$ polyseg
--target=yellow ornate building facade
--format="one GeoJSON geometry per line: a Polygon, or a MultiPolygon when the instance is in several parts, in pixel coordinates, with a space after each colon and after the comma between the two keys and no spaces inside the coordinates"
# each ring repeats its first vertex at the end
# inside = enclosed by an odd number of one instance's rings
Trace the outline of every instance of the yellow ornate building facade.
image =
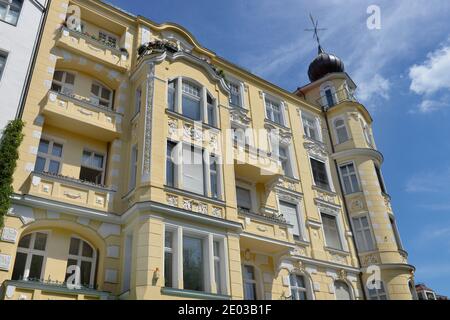
{"type": "Polygon", "coordinates": [[[13,206],[6,216],[0,243],[0,298],[5,299],[393,299],[411,299],[414,267],[407,263],[381,173],[382,155],[376,148],[371,129],[371,114],[353,97],[356,87],[339,59],[321,50],[309,69],[310,83],[292,94],[234,65],[201,46],[187,30],[175,24],[159,24],[95,0],[52,0],[23,114],[25,136],[14,178],[13,206]],[[373,279],[376,287],[365,285],[373,279]]]}

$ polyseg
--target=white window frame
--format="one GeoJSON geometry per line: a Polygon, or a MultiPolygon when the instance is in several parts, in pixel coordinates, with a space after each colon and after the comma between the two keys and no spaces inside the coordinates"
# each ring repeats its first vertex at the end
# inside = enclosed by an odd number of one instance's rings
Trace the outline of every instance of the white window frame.
{"type": "Polygon", "coordinates": [[[233,133],[232,137],[233,139],[233,144],[235,140],[237,144],[237,145],[241,147],[250,146],[251,144],[251,138],[250,136],[251,130],[245,126],[241,126],[235,123],[232,123],[231,126],[231,130],[233,130],[233,133]],[[234,133],[236,131],[242,132],[242,135],[244,139],[243,141],[239,141],[241,140],[235,138],[235,134],[234,133]]]}
{"type": "Polygon", "coordinates": [[[83,148],[82,151],[82,156],[80,166],[80,174],[81,172],[81,167],[85,167],[94,170],[98,170],[102,172],[100,184],[104,184],[105,180],[105,169],[107,160],[106,156],[103,152],[99,152],[94,150],[90,148],[83,148]],[[87,152],[91,153],[90,159],[94,159],[94,155],[102,156],[103,158],[102,164],[102,168],[87,165],[83,162],[83,158],[84,152],[87,152]]]}
{"type": "Polygon", "coordinates": [[[3,67],[1,68],[0,69],[0,82],[2,78],[2,76],[4,73],[5,72],[8,60],[9,53],[0,49],[0,58],[3,59],[4,59],[3,67]]]}
{"type": "Polygon", "coordinates": [[[61,87],[61,91],[57,93],[59,93],[70,96],[74,94],[75,81],[76,81],[78,73],[73,71],[68,71],[61,69],[59,69],[54,72],[52,80],[52,87],[54,83],[55,84],[61,87]],[[72,75],[74,79],[74,83],[73,84],[67,83],[65,82],[67,77],[67,73],[68,74],[72,75]],[[54,79],[55,74],[56,72],[60,72],[64,75],[62,75],[62,79],[61,81],[54,79]]]}
{"type": "Polygon", "coordinates": [[[348,288],[350,297],[350,300],[355,300],[354,292],[353,287],[349,282],[344,280],[339,279],[335,279],[333,283],[334,290],[335,300],[339,300],[337,299],[336,288],[336,282],[340,282],[345,284],[348,288]]]}
{"type": "Polygon", "coordinates": [[[137,178],[138,166],[139,154],[138,145],[134,144],[131,149],[130,170],[129,189],[130,191],[136,188],[137,178]]]}
{"type": "MultiPolygon", "coordinates": [[[[186,142],[180,141],[179,142],[168,139],[167,141],[169,141],[175,144],[173,151],[175,156],[173,157],[174,173],[174,184],[173,188],[184,190],[188,192],[191,192],[200,196],[203,196],[211,198],[210,173],[210,164],[209,160],[211,155],[207,148],[200,148],[199,146],[193,145],[197,149],[201,149],[202,155],[203,175],[203,188],[204,192],[203,194],[197,193],[184,189],[183,178],[183,164],[181,160],[183,156],[183,145],[189,146],[193,146],[192,144],[186,142]]],[[[222,200],[224,187],[223,186],[223,168],[222,157],[217,154],[213,154],[218,158],[217,165],[217,172],[218,184],[217,189],[218,195],[217,199],[222,200]]],[[[167,162],[165,157],[164,165],[165,181],[167,176],[167,162]]],[[[165,152],[167,158],[167,143],[166,141],[165,152]]]]}
{"type": "Polygon", "coordinates": [[[332,96],[334,100],[334,104],[333,106],[337,104],[339,100],[337,95],[336,88],[332,82],[328,81],[327,81],[320,86],[320,98],[323,106],[330,108],[331,107],[328,103],[326,96],[326,91],[329,90],[331,91],[332,96]]]}
{"type": "Polygon", "coordinates": [[[314,300],[314,298],[312,294],[312,290],[311,283],[309,278],[305,273],[299,272],[290,272],[288,276],[289,280],[289,292],[291,295],[291,300],[299,301],[297,300],[299,299],[293,299],[292,293],[292,289],[295,288],[295,290],[305,292],[307,299],[305,300],[314,300]],[[305,284],[305,288],[299,287],[293,287],[290,280],[290,277],[292,275],[304,277],[303,278],[305,284]]]}
{"type": "MultiPolygon", "coordinates": [[[[22,1],[21,5],[18,12],[17,20],[15,23],[9,22],[6,19],[10,11],[12,5],[12,1],[10,0],[0,0],[0,2],[4,3],[5,6],[6,4],[5,17],[6,18],[0,18],[0,20],[13,26],[17,26],[19,22],[19,18],[20,19],[23,7],[25,1],[22,1]]],[[[15,4],[14,7],[16,7],[15,4]]]]}
{"type": "Polygon", "coordinates": [[[361,118],[360,117],[360,121],[363,132],[365,139],[366,142],[369,147],[374,148],[374,141],[373,136],[371,132],[371,130],[368,124],[361,118]]]}
{"type": "Polygon", "coordinates": [[[344,235],[344,226],[340,218],[341,218],[340,212],[336,209],[324,208],[326,207],[319,206],[318,209],[320,220],[322,227],[322,233],[324,241],[324,244],[327,249],[345,252],[349,252],[349,249],[348,244],[344,235]],[[335,218],[338,235],[341,243],[342,249],[334,248],[328,245],[326,237],[324,228],[324,224],[322,220],[322,214],[336,217],[335,218]]]}
{"type": "Polygon", "coordinates": [[[358,172],[356,164],[354,161],[349,161],[338,165],[339,171],[339,177],[340,177],[343,189],[345,195],[349,195],[354,193],[358,193],[363,191],[358,172]],[[354,173],[356,177],[357,183],[357,190],[354,190],[355,188],[351,179],[351,174],[344,173],[342,170],[343,167],[346,167],[350,165],[353,165],[354,173]],[[345,184],[344,181],[344,177],[348,177],[352,188],[352,190],[346,190],[345,184]]]}
{"type": "Polygon", "coordinates": [[[319,117],[303,110],[301,110],[301,112],[300,119],[302,124],[304,135],[310,139],[321,142],[323,141],[321,126],[320,119],[319,117]],[[312,130],[310,126],[305,122],[305,119],[314,122],[314,129],[316,134],[316,138],[315,139],[310,137],[310,134],[306,132],[306,128],[308,128],[308,132],[312,130]]]}
{"type": "MultiPolygon", "coordinates": [[[[183,242],[184,236],[187,236],[202,239],[203,243],[203,270],[205,274],[203,276],[204,286],[204,291],[201,292],[225,295],[229,295],[231,291],[229,282],[230,280],[228,261],[227,236],[224,234],[213,232],[209,230],[178,222],[173,222],[167,219],[164,223],[162,242],[163,240],[163,266],[164,262],[165,232],[172,232],[173,236],[173,252],[172,256],[173,284],[173,288],[183,289],[183,242]],[[215,284],[214,251],[214,241],[218,241],[220,245],[219,247],[221,258],[221,270],[220,279],[222,292],[218,292],[215,284]]],[[[164,280],[164,267],[161,274],[164,280]]]]}
{"type": "Polygon", "coordinates": [[[348,128],[348,126],[346,120],[343,116],[339,116],[332,119],[332,125],[335,137],[335,141],[336,141],[335,145],[338,145],[346,142],[351,140],[350,132],[348,128]],[[347,140],[343,141],[341,141],[338,134],[338,129],[340,128],[344,128],[346,132],[347,138],[347,140]],[[336,121],[339,121],[337,120],[341,120],[343,121],[343,125],[338,127],[336,125],[336,121]]]}
{"type": "Polygon", "coordinates": [[[377,245],[375,236],[374,232],[372,228],[372,223],[368,214],[364,213],[365,214],[361,214],[351,217],[350,222],[354,231],[354,236],[358,251],[363,252],[368,252],[372,251],[377,250],[377,245]],[[368,227],[363,227],[361,221],[360,222],[362,228],[358,230],[355,225],[354,220],[354,219],[358,219],[361,220],[362,218],[366,218],[368,223],[368,227]],[[364,247],[363,249],[360,243],[359,243],[357,239],[356,234],[357,231],[362,231],[362,233],[364,240],[364,247]],[[368,230],[370,233],[371,237],[372,249],[369,248],[369,242],[364,232],[364,231],[368,230]]]}
{"type": "Polygon", "coordinates": [[[70,249],[70,242],[72,238],[80,239],[80,243],[78,255],[73,255],[68,252],[67,260],[67,264],[69,259],[75,260],[77,261],[77,265],[80,269],[81,267],[81,262],[84,261],[91,262],[91,266],[90,281],[89,285],[92,286],[94,285],[95,279],[96,266],[97,258],[97,251],[95,247],[88,241],[75,234],[72,234],[69,239],[69,251],[70,249]],[[82,252],[83,242],[85,242],[92,248],[93,252],[93,257],[86,257],[82,256],[82,252]]]}
{"type": "Polygon", "coordinates": [[[135,98],[134,113],[133,117],[139,113],[140,113],[142,102],[142,85],[138,85],[135,91],[135,98]]]}
{"type": "Polygon", "coordinates": [[[92,80],[90,90],[90,98],[93,104],[100,107],[107,108],[111,110],[113,110],[114,90],[97,80],[92,80]],[[104,98],[102,98],[102,90],[105,89],[109,91],[110,93],[110,99],[108,100],[104,98]],[[99,87],[99,96],[95,95],[92,91],[92,86],[95,85],[99,87]],[[100,105],[100,101],[109,103],[108,104],[108,106],[100,105]]]}
{"type": "Polygon", "coordinates": [[[314,186],[322,190],[324,190],[330,192],[335,192],[334,184],[333,184],[330,167],[329,165],[329,161],[330,160],[319,157],[310,155],[308,157],[309,161],[309,165],[311,177],[314,186]],[[313,168],[312,169],[311,159],[321,162],[325,164],[325,169],[327,173],[327,178],[329,183],[330,189],[330,190],[323,189],[323,188],[317,185],[314,179],[313,168]]]}
{"type": "MultiPolygon", "coordinates": [[[[39,141],[37,154],[36,161],[37,163],[37,157],[43,158],[45,159],[45,163],[43,172],[49,172],[49,169],[50,161],[55,161],[59,163],[59,166],[57,174],[60,174],[62,170],[62,166],[64,157],[64,144],[65,143],[60,140],[54,139],[45,135],[42,135],[39,141]],[[39,145],[41,140],[45,140],[49,142],[49,144],[48,153],[46,154],[39,152],[39,145]],[[61,157],[54,156],[52,153],[54,143],[60,144],[62,147],[61,157]]],[[[35,165],[36,167],[36,162],[35,165]]]]}
{"type": "Polygon", "coordinates": [[[396,221],[396,219],[394,215],[390,213],[388,213],[389,219],[390,224],[392,229],[395,241],[396,244],[399,250],[404,250],[403,244],[401,239],[400,235],[396,221]]]}
{"type": "Polygon", "coordinates": [[[243,82],[232,77],[227,75],[227,79],[230,84],[238,88],[239,96],[239,101],[240,105],[235,105],[231,103],[231,85],[230,87],[229,107],[236,107],[244,109],[248,109],[245,105],[245,89],[244,84],[243,82]]]}
{"type": "MultiPolygon", "coordinates": [[[[287,203],[292,205],[296,207],[297,219],[298,226],[300,233],[299,237],[300,241],[305,241],[305,242],[309,241],[307,235],[306,225],[305,220],[303,216],[300,203],[301,203],[301,200],[296,201],[292,200],[292,197],[279,193],[277,193],[277,203],[279,210],[280,214],[281,212],[281,202],[287,203]]],[[[290,227],[289,230],[291,230],[290,227]]]]}
{"type": "Polygon", "coordinates": [[[21,236],[19,242],[23,238],[31,233],[31,236],[29,248],[23,248],[18,246],[16,252],[16,256],[19,252],[27,255],[24,272],[23,275],[23,279],[27,281],[28,279],[31,265],[32,255],[38,255],[43,257],[40,279],[43,279],[44,277],[48,252],[47,253],[48,245],[49,241],[50,243],[51,230],[36,230],[21,236]],[[42,233],[47,235],[45,251],[34,249],[35,239],[37,233],[42,233]]]}
{"type": "Polygon", "coordinates": [[[105,46],[117,49],[119,46],[119,37],[113,34],[102,29],[98,31],[98,36],[99,42],[103,43],[105,46]],[[114,40],[114,46],[109,46],[111,45],[106,44],[106,42],[113,42],[110,40],[114,40]],[[101,34],[103,34],[105,39],[103,41],[101,34]]]}
{"type": "Polygon", "coordinates": [[[245,283],[250,283],[255,285],[255,290],[256,294],[255,301],[260,300],[265,300],[262,276],[261,270],[254,263],[250,262],[244,262],[241,267],[242,271],[243,291],[244,297],[243,297],[245,300],[245,283]],[[245,279],[244,276],[244,272],[243,270],[245,266],[248,266],[253,268],[255,277],[253,280],[245,279]]]}

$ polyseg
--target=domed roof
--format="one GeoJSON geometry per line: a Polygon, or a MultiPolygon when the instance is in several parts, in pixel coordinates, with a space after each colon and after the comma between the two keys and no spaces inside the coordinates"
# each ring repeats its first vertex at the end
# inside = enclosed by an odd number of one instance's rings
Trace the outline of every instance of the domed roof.
{"type": "Polygon", "coordinates": [[[333,54],[325,53],[319,45],[318,56],[310,63],[308,71],[308,75],[311,82],[313,82],[320,79],[329,73],[344,72],[344,64],[341,59],[334,55],[333,54]]]}

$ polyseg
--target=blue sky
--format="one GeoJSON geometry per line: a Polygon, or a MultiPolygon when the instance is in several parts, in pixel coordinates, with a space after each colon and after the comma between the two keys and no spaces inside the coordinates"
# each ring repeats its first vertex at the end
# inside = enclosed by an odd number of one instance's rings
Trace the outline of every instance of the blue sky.
{"type": "Polygon", "coordinates": [[[171,1],[141,1],[109,0],[114,4],[133,13],[145,16],[159,23],[170,21],[184,26],[205,46],[219,55],[290,91],[307,83],[307,67],[316,54],[317,49],[311,33],[304,32],[304,28],[310,28],[309,12],[319,19],[319,24],[329,29],[321,33],[321,41],[324,49],[341,57],[346,65],[346,70],[358,85],[358,96],[371,112],[374,119],[374,132],[377,145],[386,158],[382,169],[397,219],[403,243],[409,253],[409,261],[417,267],[416,282],[424,282],[439,293],[450,295],[450,84],[450,2],[446,0],[402,0],[392,1],[370,0],[317,0],[313,1],[285,0],[171,1]],[[374,4],[381,8],[381,30],[369,30],[366,25],[367,7],[374,4]]]}

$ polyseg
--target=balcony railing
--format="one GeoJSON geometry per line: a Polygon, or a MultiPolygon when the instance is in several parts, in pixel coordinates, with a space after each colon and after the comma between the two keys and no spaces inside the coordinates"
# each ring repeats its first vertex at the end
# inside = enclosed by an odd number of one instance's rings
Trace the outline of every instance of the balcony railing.
{"type": "Polygon", "coordinates": [[[264,212],[259,213],[253,212],[248,209],[240,207],[238,207],[238,212],[239,214],[257,218],[261,218],[269,221],[279,223],[286,224],[287,222],[283,215],[279,214],[264,212]]]}
{"type": "Polygon", "coordinates": [[[317,104],[324,108],[330,108],[334,106],[343,102],[358,102],[358,101],[354,92],[350,92],[349,90],[345,89],[341,89],[330,95],[332,96],[322,95],[316,100],[317,104]]]}
{"type": "Polygon", "coordinates": [[[87,56],[95,60],[101,61],[103,63],[107,63],[109,66],[120,69],[123,71],[130,66],[129,60],[129,54],[126,48],[120,48],[116,45],[105,41],[103,41],[92,35],[78,31],[62,26],[61,29],[60,36],[57,40],[58,45],[87,56]]]}
{"type": "Polygon", "coordinates": [[[81,206],[103,211],[111,211],[113,196],[115,191],[106,187],[106,186],[80,180],[75,178],[44,172],[32,172],[30,176],[30,185],[27,193],[33,195],[45,198],[50,198],[54,200],[71,203],[81,206]]]}
{"type": "Polygon", "coordinates": [[[106,107],[100,105],[91,99],[87,98],[69,92],[61,93],[49,90],[47,102],[43,107],[42,112],[46,117],[46,120],[49,124],[82,134],[94,136],[98,139],[104,141],[110,141],[118,137],[121,133],[122,114],[116,112],[106,107]],[[71,119],[74,121],[69,121],[71,119]]]}

